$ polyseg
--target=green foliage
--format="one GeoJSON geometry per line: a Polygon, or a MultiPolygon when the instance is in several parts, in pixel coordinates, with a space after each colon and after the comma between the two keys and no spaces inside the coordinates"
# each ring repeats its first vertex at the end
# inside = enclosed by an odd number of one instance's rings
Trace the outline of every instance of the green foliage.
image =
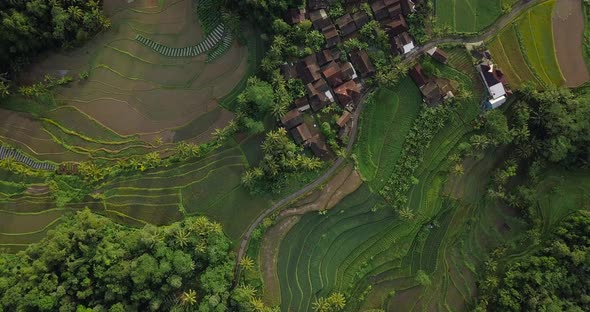
{"type": "Polygon", "coordinates": [[[64,208],[66,203],[77,202],[83,202],[85,196],[89,195],[91,189],[88,184],[79,176],[61,175],[54,175],[54,177],[46,182],[49,187],[50,192],[58,208],[64,208]]]}
{"type": "Polygon", "coordinates": [[[415,278],[416,282],[423,286],[430,286],[432,283],[430,278],[426,272],[422,270],[418,270],[417,274],[415,278]]]}
{"type": "Polygon", "coordinates": [[[504,115],[501,110],[491,110],[485,113],[485,128],[488,133],[493,141],[497,144],[509,144],[512,140],[512,135],[508,126],[508,120],[504,115]]]}
{"type": "Polygon", "coordinates": [[[272,108],[274,101],[274,95],[272,87],[268,82],[262,81],[251,77],[246,88],[238,98],[239,104],[238,110],[249,115],[258,115],[267,112],[272,108]]]}
{"type": "Polygon", "coordinates": [[[286,173],[290,173],[304,171],[315,171],[322,167],[322,163],[318,158],[305,156],[301,152],[301,148],[297,146],[287,134],[285,128],[280,128],[276,130],[268,132],[265,140],[261,146],[264,153],[263,158],[258,167],[252,168],[246,171],[242,177],[242,184],[249,188],[254,193],[258,193],[269,190],[276,193],[281,189],[287,177],[286,173]]]}
{"type": "Polygon", "coordinates": [[[590,123],[586,117],[590,115],[590,107],[584,103],[588,95],[584,90],[578,96],[567,89],[551,89],[541,92],[529,88],[523,90],[520,96],[525,100],[514,107],[513,134],[517,137],[519,146],[525,149],[527,158],[537,154],[552,162],[573,163],[586,162],[590,153],[589,149],[590,143],[590,123]]]}
{"type": "Polygon", "coordinates": [[[0,304],[5,311],[19,310],[26,311],[77,311],[81,310],[120,311],[168,311],[177,301],[203,311],[225,311],[230,309],[230,294],[233,260],[230,256],[230,241],[223,233],[221,226],[202,217],[192,218],[161,228],[150,226],[137,230],[122,227],[105,218],[84,210],[69,218],[38,244],[34,244],[18,255],[1,255],[0,260],[0,304]]]}
{"type": "Polygon", "coordinates": [[[110,27],[110,22],[102,13],[99,1],[87,1],[83,0],[61,1],[36,0],[32,1],[3,1],[0,5],[0,56],[0,71],[8,70],[17,71],[30,58],[47,49],[58,47],[69,47],[84,40],[93,34],[103,29],[110,27]]]}
{"type": "Polygon", "coordinates": [[[406,207],[408,200],[407,193],[412,185],[415,171],[421,163],[425,152],[429,146],[433,138],[444,126],[451,116],[452,112],[451,107],[441,105],[433,108],[425,107],[415,121],[413,126],[406,138],[402,148],[401,155],[394,168],[394,172],[385,185],[378,193],[397,210],[400,211],[406,207]]]}
{"type": "Polygon", "coordinates": [[[555,231],[554,237],[545,242],[542,249],[532,254],[511,262],[502,276],[499,287],[494,287],[493,283],[484,288],[484,294],[480,296],[479,309],[489,308],[494,311],[586,311],[590,309],[590,266],[588,260],[590,248],[590,212],[582,210],[561,223],[560,227],[555,231]]]}

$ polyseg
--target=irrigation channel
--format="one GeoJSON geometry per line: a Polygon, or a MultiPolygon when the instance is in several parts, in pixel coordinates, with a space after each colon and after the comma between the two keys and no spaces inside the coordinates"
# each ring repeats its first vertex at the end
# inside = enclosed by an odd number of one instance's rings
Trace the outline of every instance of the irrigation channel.
{"type": "MultiPolygon", "coordinates": [[[[482,33],[469,37],[452,36],[430,40],[423,45],[418,47],[404,56],[403,63],[411,63],[430,49],[441,44],[475,44],[484,41],[495,34],[502,29],[523,11],[533,6],[547,0],[519,0],[512,8],[510,12],[500,17],[482,33]]],[[[242,239],[237,253],[236,264],[234,271],[234,287],[236,286],[239,278],[240,262],[247,248],[251,238],[251,234],[262,221],[278,209],[304,195],[311,191],[322,184],[329,179],[344,162],[345,158],[339,157],[329,169],[317,179],[295,192],[282,199],[263,212],[248,228],[242,239]]],[[[351,153],[358,131],[358,120],[364,106],[364,100],[369,93],[368,91],[363,97],[353,116],[353,122],[350,139],[346,148],[346,155],[351,153]]]]}

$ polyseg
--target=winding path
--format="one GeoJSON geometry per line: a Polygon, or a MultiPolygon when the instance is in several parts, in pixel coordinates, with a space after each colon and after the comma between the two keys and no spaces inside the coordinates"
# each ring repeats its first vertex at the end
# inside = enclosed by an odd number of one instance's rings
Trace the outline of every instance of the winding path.
{"type": "MultiPolygon", "coordinates": [[[[524,10],[547,0],[519,0],[512,8],[510,12],[500,17],[494,24],[490,26],[482,33],[476,36],[470,37],[466,37],[452,36],[430,40],[423,45],[405,55],[403,62],[405,63],[413,61],[425,52],[434,47],[441,44],[457,43],[460,44],[472,44],[481,42],[492,36],[508,24],[524,10]]],[[[333,174],[344,162],[345,158],[339,157],[329,169],[316,180],[308,184],[301,189],[291,194],[277,202],[258,216],[248,228],[243,237],[237,253],[236,264],[234,274],[234,286],[236,285],[239,277],[240,262],[248,246],[252,233],[259,224],[276,210],[319,186],[329,179],[333,174]]],[[[367,92],[361,100],[359,105],[353,115],[353,123],[349,141],[346,147],[346,155],[351,153],[358,131],[358,120],[362,111],[367,92]]]]}

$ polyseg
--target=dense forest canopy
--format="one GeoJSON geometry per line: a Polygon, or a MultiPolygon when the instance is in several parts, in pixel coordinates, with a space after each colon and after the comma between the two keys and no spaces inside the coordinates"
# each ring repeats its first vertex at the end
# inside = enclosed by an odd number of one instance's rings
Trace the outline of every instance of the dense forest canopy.
{"type": "Polygon", "coordinates": [[[15,71],[28,62],[30,58],[47,49],[64,47],[68,47],[85,40],[90,36],[100,30],[110,26],[110,21],[102,14],[101,1],[89,0],[31,0],[29,1],[0,1],[0,70],[4,72],[10,70],[15,71]]]}
{"type": "MultiPolygon", "coordinates": [[[[49,233],[40,243],[31,245],[28,249],[16,255],[0,254],[0,311],[91,311],[154,311],[165,311],[188,307],[192,310],[207,311],[227,311],[231,301],[234,307],[229,310],[239,310],[236,301],[229,298],[234,260],[230,253],[230,241],[224,234],[220,224],[212,222],[204,217],[192,218],[164,227],[147,226],[142,229],[132,229],[115,224],[111,220],[84,210],[67,220],[49,233]]],[[[249,298],[241,292],[236,292],[238,298],[249,298]]]]}
{"type": "Polygon", "coordinates": [[[583,210],[565,220],[555,232],[554,237],[546,241],[542,249],[535,253],[509,264],[500,284],[487,306],[494,311],[590,311],[590,212],[583,210]]]}

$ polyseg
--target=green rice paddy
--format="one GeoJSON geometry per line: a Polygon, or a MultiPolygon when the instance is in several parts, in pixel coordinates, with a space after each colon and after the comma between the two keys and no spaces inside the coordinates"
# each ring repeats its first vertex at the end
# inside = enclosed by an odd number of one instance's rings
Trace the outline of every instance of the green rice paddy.
{"type": "Polygon", "coordinates": [[[437,0],[435,9],[436,21],[440,26],[448,26],[453,32],[468,33],[473,33],[481,31],[494,22],[502,13],[502,6],[505,1],[499,0],[437,0]]]}
{"type": "Polygon", "coordinates": [[[373,98],[366,103],[361,122],[361,130],[359,136],[359,141],[355,149],[359,162],[359,170],[365,181],[369,182],[376,189],[380,189],[384,184],[387,178],[393,171],[395,163],[399,156],[404,139],[419,112],[423,102],[420,92],[416,86],[410,78],[404,78],[394,90],[384,88],[377,90],[373,98]]]}
{"type": "Polygon", "coordinates": [[[555,1],[546,1],[532,8],[524,13],[512,24],[503,29],[496,37],[488,42],[488,46],[496,63],[504,70],[508,82],[513,88],[517,88],[526,82],[532,83],[538,87],[559,86],[563,85],[565,81],[562,74],[556,57],[554,45],[551,19],[552,11],[555,1]]]}

